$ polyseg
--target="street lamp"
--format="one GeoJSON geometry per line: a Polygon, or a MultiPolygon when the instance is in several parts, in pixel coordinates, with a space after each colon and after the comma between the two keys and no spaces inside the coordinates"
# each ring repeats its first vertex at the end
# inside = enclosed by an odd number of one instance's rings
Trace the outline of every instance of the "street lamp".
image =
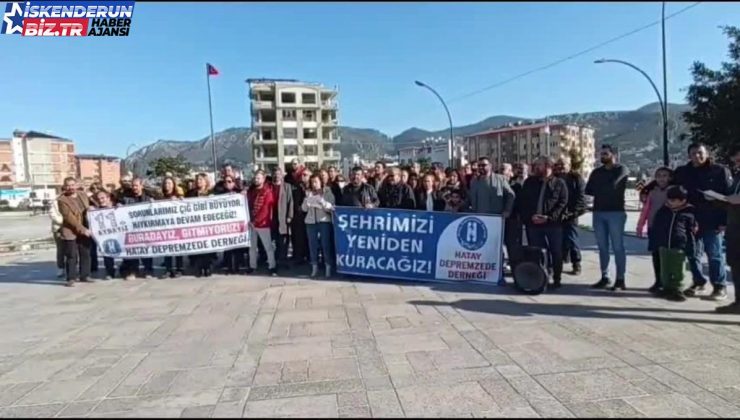
{"type": "Polygon", "coordinates": [[[664,101],[657,87],[651,78],[642,70],[636,66],[626,61],[614,59],[600,59],[593,62],[597,64],[608,63],[616,63],[625,65],[637,71],[645,77],[652,87],[658,99],[662,115],[663,133],[663,159],[665,167],[669,165],[668,150],[668,146],[667,123],[668,125],[667,116],[667,105],[664,101]]]}
{"type": "Polygon", "coordinates": [[[422,82],[416,80],[414,83],[418,86],[426,88],[432,92],[439,100],[442,104],[447,114],[449,123],[449,127],[450,133],[448,143],[448,166],[451,167],[453,166],[453,125],[450,113],[448,108],[445,102],[441,96],[431,87],[422,82]]]}

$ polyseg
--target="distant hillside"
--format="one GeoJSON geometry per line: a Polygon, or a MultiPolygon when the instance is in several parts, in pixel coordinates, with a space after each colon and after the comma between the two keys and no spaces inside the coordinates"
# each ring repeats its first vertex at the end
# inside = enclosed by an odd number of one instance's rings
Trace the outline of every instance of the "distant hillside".
{"type": "MultiPolygon", "coordinates": [[[[549,116],[551,121],[585,124],[594,127],[597,144],[609,143],[619,147],[622,162],[633,170],[647,170],[653,168],[662,158],[662,129],[659,103],[652,103],[632,111],[615,111],[563,114],[549,116]]],[[[339,146],[342,155],[348,157],[355,152],[365,159],[373,159],[386,153],[393,153],[405,145],[415,144],[428,137],[448,137],[449,130],[429,131],[413,127],[392,138],[376,129],[339,126],[342,141],[339,146]]],[[[212,166],[210,138],[206,138],[194,141],[159,140],[131,154],[127,162],[135,164],[135,172],[142,175],[146,170],[149,162],[163,156],[183,156],[195,165],[212,166]]],[[[217,156],[220,163],[228,161],[242,167],[251,163],[249,128],[235,127],[216,133],[217,145],[217,156]]],[[[679,139],[681,134],[689,132],[680,114],[690,108],[684,104],[669,104],[669,116],[670,138],[669,151],[673,158],[685,159],[684,144],[679,139]]],[[[454,136],[464,136],[519,121],[530,122],[532,118],[501,115],[490,117],[476,123],[453,128],[454,136]]]]}

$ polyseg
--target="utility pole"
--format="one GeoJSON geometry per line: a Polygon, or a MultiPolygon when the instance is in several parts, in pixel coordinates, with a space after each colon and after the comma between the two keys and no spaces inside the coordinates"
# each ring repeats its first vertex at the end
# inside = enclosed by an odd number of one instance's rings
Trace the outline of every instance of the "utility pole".
{"type": "Polygon", "coordinates": [[[662,17],[661,21],[662,33],[662,54],[663,76],[663,99],[664,103],[663,108],[664,109],[663,116],[663,156],[664,166],[669,166],[668,139],[668,109],[667,86],[667,76],[666,53],[665,15],[666,2],[662,1],[662,17]]]}

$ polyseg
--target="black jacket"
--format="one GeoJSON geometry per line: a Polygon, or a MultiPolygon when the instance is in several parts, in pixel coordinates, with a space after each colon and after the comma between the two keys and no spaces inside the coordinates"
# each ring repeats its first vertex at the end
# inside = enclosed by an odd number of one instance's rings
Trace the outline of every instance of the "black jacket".
{"type": "MultiPolygon", "coordinates": [[[[446,203],[438,191],[433,191],[432,193],[433,211],[444,211],[446,203]]],[[[423,190],[418,190],[415,195],[416,200],[416,210],[426,210],[427,192],[423,190]]]]}
{"type": "Polygon", "coordinates": [[[561,176],[567,187],[568,191],[568,203],[565,211],[563,215],[563,223],[576,224],[579,216],[585,214],[587,208],[585,198],[585,182],[582,176],[576,172],[569,172],[562,175],[561,176]]]}
{"type": "Polygon", "coordinates": [[[367,183],[363,183],[358,187],[356,187],[350,183],[343,188],[341,196],[341,206],[358,207],[364,207],[366,202],[372,204],[377,208],[380,204],[379,199],[376,191],[374,187],[367,183]]]}
{"type": "Polygon", "coordinates": [[[586,184],[585,189],[585,194],[594,197],[593,208],[593,212],[621,212],[625,211],[625,193],[628,176],[628,171],[626,167],[620,164],[616,164],[610,170],[603,166],[599,167],[592,171],[586,184]]]}
{"type": "Polygon", "coordinates": [[[674,173],[674,184],[683,186],[688,192],[688,202],[693,205],[700,231],[710,231],[717,230],[719,226],[726,226],[727,220],[726,210],[705,199],[701,191],[712,190],[724,195],[729,194],[732,183],[729,169],[724,166],[707,161],[704,165],[695,168],[690,162],[686,165],[677,168],[674,173]]]}
{"type": "Polygon", "coordinates": [[[392,184],[386,181],[380,188],[377,195],[380,201],[380,207],[384,208],[401,209],[407,209],[411,210],[416,209],[416,202],[414,193],[410,186],[404,183],[392,184]]]}
{"type": "Polygon", "coordinates": [[[335,201],[335,203],[341,203],[341,200],[342,190],[338,183],[336,182],[329,182],[329,186],[334,197],[335,201]]]}
{"type": "MultiPolygon", "coordinates": [[[[224,181],[220,179],[215,185],[213,189],[213,194],[216,195],[224,194],[228,192],[225,187],[224,181]]],[[[233,192],[239,192],[244,189],[243,180],[236,178],[234,178],[234,188],[233,192]]]]}
{"type": "Polygon", "coordinates": [[[509,219],[513,220],[517,220],[521,222],[521,213],[520,209],[521,203],[521,193],[522,189],[525,179],[515,178],[510,179],[510,188],[514,191],[515,197],[514,205],[509,219]]]}
{"type": "Polygon", "coordinates": [[[127,205],[145,202],[149,202],[155,199],[144,190],[141,195],[137,197],[133,195],[133,191],[130,195],[124,196],[121,202],[123,205],[127,205]]]}
{"type": "Polygon", "coordinates": [[[567,206],[568,200],[568,191],[565,182],[561,179],[555,176],[551,176],[546,180],[546,184],[542,212],[538,212],[537,208],[543,180],[539,177],[531,176],[525,180],[521,190],[519,208],[521,219],[524,224],[532,224],[532,216],[536,214],[543,214],[549,218],[548,222],[560,223],[567,206]]]}
{"type": "Polygon", "coordinates": [[[685,251],[687,255],[693,254],[695,243],[695,230],[698,228],[695,213],[695,208],[689,204],[675,211],[666,206],[661,207],[655,217],[652,225],[648,232],[649,238],[648,246],[650,251],[657,251],[661,247],[685,251]]]}

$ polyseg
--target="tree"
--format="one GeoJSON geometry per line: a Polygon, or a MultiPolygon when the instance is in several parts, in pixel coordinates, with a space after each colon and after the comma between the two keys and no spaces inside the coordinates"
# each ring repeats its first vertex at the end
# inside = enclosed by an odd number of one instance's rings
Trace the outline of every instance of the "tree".
{"type": "Polygon", "coordinates": [[[694,62],[692,69],[693,82],[688,89],[687,99],[693,110],[684,113],[683,117],[689,125],[690,133],[689,138],[693,141],[702,142],[714,148],[721,160],[729,161],[729,155],[734,147],[740,147],[740,28],[736,27],[724,26],[723,31],[729,38],[729,53],[730,61],[722,63],[720,69],[716,70],[709,69],[706,65],[700,62],[694,62]]]}
{"type": "Polygon", "coordinates": [[[172,173],[175,177],[185,177],[191,172],[191,164],[181,156],[175,157],[165,157],[159,158],[149,163],[150,168],[147,172],[147,175],[153,175],[159,177],[166,176],[164,175],[168,172],[172,173]]]}
{"type": "Polygon", "coordinates": [[[417,163],[419,163],[422,173],[424,173],[428,171],[431,167],[431,158],[421,157],[417,159],[417,163]]]}

